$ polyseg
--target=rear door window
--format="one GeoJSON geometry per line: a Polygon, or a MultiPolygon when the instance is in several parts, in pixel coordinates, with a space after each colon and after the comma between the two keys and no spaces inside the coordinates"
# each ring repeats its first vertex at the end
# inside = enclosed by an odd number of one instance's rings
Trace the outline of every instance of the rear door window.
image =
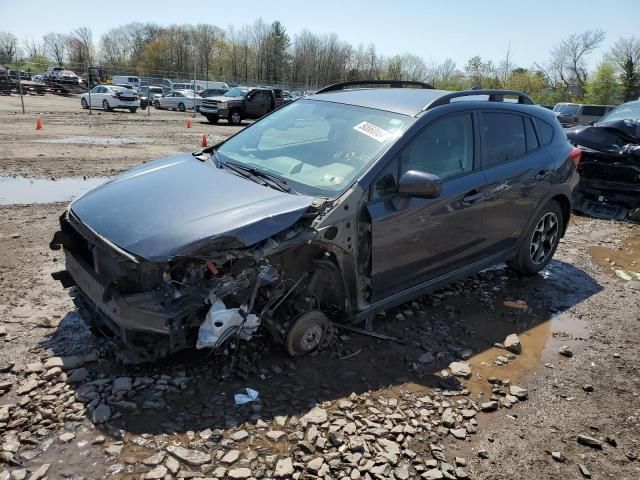
{"type": "Polygon", "coordinates": [[[508,113],[488,112],[483,112],[481,116],[481,132],[483,143],[483,166],[490,166],[511,160],[524,154],[527,149],[524,123],[524,119],[521,115],[508,113]]]}
{"type": "Polygon", "coordinates": [[[587,116],[599,116],[597,117],[603,116],[606,112],[606,108],[603,106],[583,106],[582,111],[582,115],[587,116]]]}

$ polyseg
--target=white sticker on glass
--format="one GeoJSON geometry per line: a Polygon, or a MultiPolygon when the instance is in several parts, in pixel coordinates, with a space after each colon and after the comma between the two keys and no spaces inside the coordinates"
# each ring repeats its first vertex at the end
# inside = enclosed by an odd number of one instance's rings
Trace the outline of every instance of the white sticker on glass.
{"type": "Polygon", "coordinates": [[[387,140],[392,134],[388,131],[375,125],[365,121],[353,127],[353,129],[370,137],[374,139],[379,142],[383,142],[387,140]]]}

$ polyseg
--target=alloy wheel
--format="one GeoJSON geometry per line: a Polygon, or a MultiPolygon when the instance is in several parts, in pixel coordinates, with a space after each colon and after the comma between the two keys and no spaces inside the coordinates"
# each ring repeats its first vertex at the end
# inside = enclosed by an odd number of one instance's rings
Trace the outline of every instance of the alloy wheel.
{"type": "Polygon", "coordinates": [[[544,263],[548,258],[555,247],[558,240],[559,228],[559,222],[556,214],[552,212],[547,212],[540,220],[534,229],[530,245],[530,257],[532,262],[537,265],[544,263]]]}

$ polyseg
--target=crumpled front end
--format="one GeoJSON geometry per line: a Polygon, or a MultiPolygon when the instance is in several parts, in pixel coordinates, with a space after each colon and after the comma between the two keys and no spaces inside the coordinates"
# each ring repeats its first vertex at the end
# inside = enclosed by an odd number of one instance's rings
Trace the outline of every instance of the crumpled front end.
{"type": "Polygon", "coordinates": [[[567,132],[568,139],[582,150],[581,162],[579,166],[580,182],[574,204],[575,210],[597,218],[640,221],[640,122],[626,121],[618,121],[604,126],[578,127],[567,132]]]}
{"type": "Polygon", "coordinates": [[[147,358],[155,358],[186,348],[218,348],[233,337],[248,341],[263,323],[274,338],[284,341],[290,323],[302,313],[319,306],[320,301],[344,306],[344,298],[330,298],[340,291],[331,275],[337,273],[326,247],[313,241],[318,235],[306,218],[277,234],[248,247],[235,237],[218,237],[188,254],[161,261],[150,261],[123,250],[95,232],[78,218],[71,208],[60,217],[60,231],[56,233],[50,245],[52,249],[63,249],[66,261],[66,270],[52,275],[66,287],[75,286],[74,299],[83,319],[98,336],[114,336],[122,340],[127,347],[147,358]],[[327,297],[322,295],[322,286],[330,293],[327,297]]]}

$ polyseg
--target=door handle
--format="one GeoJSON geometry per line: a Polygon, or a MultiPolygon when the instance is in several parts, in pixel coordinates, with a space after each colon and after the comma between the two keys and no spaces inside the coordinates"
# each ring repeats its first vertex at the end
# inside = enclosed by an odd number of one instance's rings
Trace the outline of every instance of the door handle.
{"type": "Polygon", "coordinates": [[[480,191],[474,189],[466,194],[463,198],[462,200],[463,204],[467,205],[471,205],[484,198],[484,193],[480,191]]]}

